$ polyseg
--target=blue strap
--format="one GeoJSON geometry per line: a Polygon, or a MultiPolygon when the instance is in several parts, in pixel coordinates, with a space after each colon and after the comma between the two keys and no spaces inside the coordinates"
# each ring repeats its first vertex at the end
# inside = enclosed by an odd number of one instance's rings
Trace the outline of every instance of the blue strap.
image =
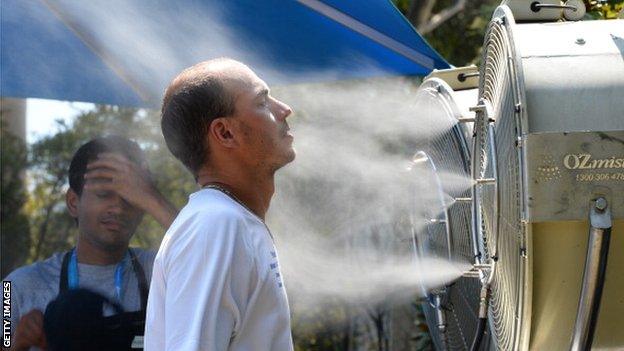
{"type": "MultiPolygon", "coordinates": [[[[79,287],[79,276],[77,258],[76,250],[73,248],[68,267],[68,285],[69,289],[75,289],[79,287]]],[[[120,304],[123,300],[123,278],[126,258],[127,254],[116,267],[114,281],[115,279],[115,291],[117,300],[120,304]]]]}

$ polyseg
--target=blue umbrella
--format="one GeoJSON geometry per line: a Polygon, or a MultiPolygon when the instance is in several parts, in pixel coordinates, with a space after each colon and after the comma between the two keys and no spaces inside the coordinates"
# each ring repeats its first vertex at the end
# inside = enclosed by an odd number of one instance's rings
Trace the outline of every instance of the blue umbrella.
{"type": "Polygon", "coordinates": [[[270,84],[277,85],[395,75],[426,75],[433,69],[449,68],[449,64],[430,47],[388,0],[351,1],[347,0],[237,0],[219,1],[179,0],[175,1],[121,0],[103,1],[1,0],[1,47],[0,56],[1,82],[0,95],[8,97],[29,97],[101,103],[130,106],[157,107],[164,89],[177,72],[197,62],[215,57],[228,56],[245,62],[270,84]]]}

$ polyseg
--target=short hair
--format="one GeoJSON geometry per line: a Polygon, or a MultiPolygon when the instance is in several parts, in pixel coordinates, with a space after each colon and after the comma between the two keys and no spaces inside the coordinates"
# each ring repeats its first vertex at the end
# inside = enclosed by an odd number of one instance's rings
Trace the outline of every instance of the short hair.
{"type": "Polygon", "coordinates": [[[235,112],[235,96],[224,86],[224,79],[212,68],[214,64],[234,65],[242,63],[226,58],[214,59],[216,60],[205,61],[188,68],[179,74],[168,87],[164,97],[161,113],[161,128],[167,146],[171,153],[179,160],[196,176],[200,168],[206,161],[210,151],[206,142],[206,135],[213,120],[217,118],[232,116],[235,112]]]}
{"type": "Polygon", "coordinates": [[[115,135],[110,135],[101,137],[95,138],[82,145],[75,153],[71,161],[69,169],[69,186],[76,194],[81,195],[84,185],[84,176],[86,172],[86,168],[88,163],[96,159],[100,153],[109,152],[123,155],[129,160],[137,165],[141,165],[145,164],[145,156],[139,145],[135,142],[123,137],[115,135]]]}

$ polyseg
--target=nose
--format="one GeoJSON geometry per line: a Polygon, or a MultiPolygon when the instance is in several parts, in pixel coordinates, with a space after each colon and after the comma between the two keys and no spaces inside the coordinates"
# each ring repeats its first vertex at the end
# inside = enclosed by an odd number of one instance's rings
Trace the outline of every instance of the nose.
{"type": "Polygon", "coordinates": [[[274,105],[274,112],[273,112],[276,117],[281,120],[284,120],[291,115],[293,111],[292,110],[290,106],[283,102],[277,99],[274,99],[275,104],[274,105]]]}
{"type": "Polygon", "coordinates": [[[107,208],[108,213],[112,214],[116,214],[118,215],[123,213],[128,210],[128,209],[130,205],[120,196],[115,194],[111,197],[110,202],[107,208]]]}

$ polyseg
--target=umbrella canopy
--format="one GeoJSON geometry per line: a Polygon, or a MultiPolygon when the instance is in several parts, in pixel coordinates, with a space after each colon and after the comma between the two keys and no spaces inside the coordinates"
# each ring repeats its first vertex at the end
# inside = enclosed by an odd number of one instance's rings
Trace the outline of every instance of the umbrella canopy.
{"type": "Polygon", "coordinates": [[[31,97],[133,106],[157,107],[166,85],[183,68],[207,59],[226,56],[245,62],[270,84],[287,84],[391,75],[424,75],[435,69],[450,67],[422,38],[388,0],[349,1],[345,0],[230,0],[226,1],[194,0],[165,1],[161,0],[109,0],[103,1],[1,0],[1,95],[8,97],[31,97]]]}

